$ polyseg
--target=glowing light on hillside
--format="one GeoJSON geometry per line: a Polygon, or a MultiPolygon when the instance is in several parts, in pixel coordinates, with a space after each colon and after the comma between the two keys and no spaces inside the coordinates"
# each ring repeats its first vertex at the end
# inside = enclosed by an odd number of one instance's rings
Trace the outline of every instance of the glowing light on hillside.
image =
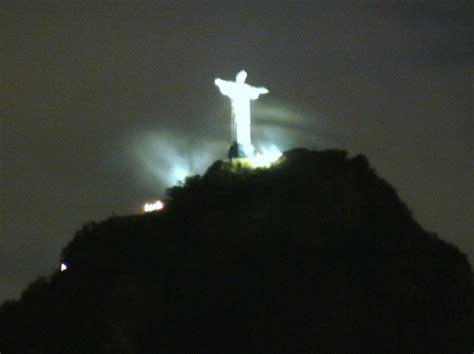
{"type": "Polygon", "coordinates": [[[282,155],[281,151],[280,151],[274,146],[271,147],[267,149],[262,149],[262,152],[257,153],[251,160],[251,164],[253,168],[268,167],[270,166],[279,159],[282,155]]]}
{"type": "Polygon", "coordinates": [[[67,265],[65,263],[61,263],[60,267],[60,271],[62,272],[68,269],[67,265]]]}
{"type": "Polygon", "coordinates": [[[150,203],[145,203],[143,207],[144,212],[150,212],[157,211],[163,209],[164,205],[162,201],[158,200],[157,201],[150,203]]]}
{"type": "Polygon", "coordinates": [[[177,164],[171,168],[170,175],[171,173],[172,178],[175,182],[176,183],[184,183],[186,178],[187,177],[191,175],[191,173],[187,167],[183,165],[177,164]]]}

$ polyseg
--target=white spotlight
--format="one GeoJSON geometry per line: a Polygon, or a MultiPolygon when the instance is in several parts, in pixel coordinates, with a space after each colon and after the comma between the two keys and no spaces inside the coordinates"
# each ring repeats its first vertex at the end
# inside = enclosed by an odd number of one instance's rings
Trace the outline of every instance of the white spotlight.
{"type": "Polygon", "coordinates": [[[60,267],[60,271],[62,272],[66,270],[67,270],[68,267],[67,266],[65,263],[61,263],[60,267]]]}
{"type": "Polygon", "coordinates": [[[144,212],[148,212],[157,211],[163,209],[164,205],[162,201],[158,200],[157,201],[150,203],[145,203],[143,208],[144,212]]]}
{"type": "Polygon", "coordinates": [[[251,159],[251,164],[253,168],[265,167],[269,167],[282,156],[282,153],[275,147],[273,146],[271,147],[263,150],[261,153],[257,153],[256,156],[251,159]]]}

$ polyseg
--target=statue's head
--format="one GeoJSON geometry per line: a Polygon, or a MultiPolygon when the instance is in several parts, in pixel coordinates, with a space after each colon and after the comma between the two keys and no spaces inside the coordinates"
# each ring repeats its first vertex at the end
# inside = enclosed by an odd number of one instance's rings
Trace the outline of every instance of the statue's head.
{"type": "Polygon", "coordinates": [[[241,70],[236,76],[236,82],[239,83],[244,83],[246,79],[247,75],[247,72],[245,70],[241,70]]]}

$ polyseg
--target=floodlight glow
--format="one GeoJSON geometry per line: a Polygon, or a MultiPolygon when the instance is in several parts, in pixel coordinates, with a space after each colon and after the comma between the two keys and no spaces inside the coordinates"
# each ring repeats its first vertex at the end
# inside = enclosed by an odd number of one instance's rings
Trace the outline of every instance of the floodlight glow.
{"type": "Polygon", "coordinates": [[[180,164],[175,164],[171,169],[170,173],[175,182],[180,183],[184,183],[185,179],[192,174],[190,173],[189,169],[185,166],[180,164]]]}
{"type": "Polygon", "coordinates": [[[253,168],[268,167],[270,166],[279,159],[282,155],[282,154],[276,147],[272,146],[272,147],[268,149],[264,149],[261,153],[257,153],[256,156],[251,159],[251,165],[253,168]]]}
{"type": "Polygon", "coordinates": [[[68,267],[67,266],[65,263],[61,263],[60,267],[60,271],[62,272],[66,270],[67,270],[68,267]]]}
{"type": "Polygon", "coordinates": [[[251,146],[251,141],[250,126],[251,122],[250,117],[250,100],[256,100],[262,94],[266,94],[270,91],[263,87],[254,87],[245,83],[247,73],[243,70],[237,74],[235,81],[227,81],[217,78],[215,80],[215,84],[219,89],[222,94],[229,97],[231,101],[232,113],[232,127],[231,134],[232,142],[235,142],[244,146],[251,146]]]}
{"type": "MultiPolygon", "coordinates": [[[[144,187],[151,193],[155,193],[157,188],[162,189],[182,184],[188,177],[198,173],[203,173],[210,164],[216,160],[216,156],[219,156],[219,152],[223,150],[227,144],[222,141],[216,142],[208,138],[200,140],[179,134],[173,131],[163,129],[159,131],[141,131],[138,139],[129,145],[132,158],[141,164],[133,169],[140,177],[144,187]]],[[[140,209],[144,205],[139,205],[140,209]]]]}
{"type": "Polygon", "coordinates": [[[164,205],[162,201],[158,200],[152,203],[145,203],[143,208],[144,212],[148,212],[157,211],[163,209],[164,205]]]}

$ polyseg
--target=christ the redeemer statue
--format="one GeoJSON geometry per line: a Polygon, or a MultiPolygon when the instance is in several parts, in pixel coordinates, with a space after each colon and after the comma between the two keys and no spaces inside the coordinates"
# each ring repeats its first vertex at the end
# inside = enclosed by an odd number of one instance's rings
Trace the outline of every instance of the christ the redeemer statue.
{"type": "Polygon", "coordinates": [[[232,119],[231,134],[232,144],[229,150],[229,158],[249,157],[254,155],[254,149],[251,143],[251,134],[250,127],[251,121],[250,116],[250,100],[256,100],[262,94],[266,94],[270,91],[263,87],[254,87],[245,83],[247,73],[243,70],[236,75],[236,82],[222,80],[218,78],[215,81],[215,85],[219,87],[220,92],[224,95],[229,97],[231,101],[232,111],[232,119]]]}

